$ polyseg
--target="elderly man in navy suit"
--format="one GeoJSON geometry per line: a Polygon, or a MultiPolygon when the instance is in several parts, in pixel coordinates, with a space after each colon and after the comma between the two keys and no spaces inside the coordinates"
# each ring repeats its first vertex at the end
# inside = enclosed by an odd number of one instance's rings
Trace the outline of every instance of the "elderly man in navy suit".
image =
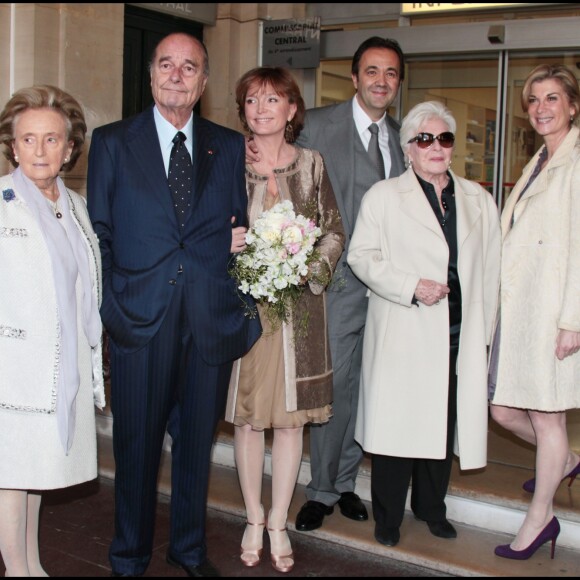
{"type": "Polygon", "coordinates": [[[231,218],[245,225],[247,200],[244,172],[244,144],[242,135],[198,117],[192,110],[205,89],[209,71],[207,51],[202,43],[190,35],[175,32],[158,43],[151,62],[151,86],[155,105],[137,116],[94,130],[89,158],[88,193],[89,212],[102,249],[104,290],[101,314],[110,339],[114,455],[116,464],[115,486],[116,498],[115,535],[109,552],[114,577],[143,575],[151,559],[158,471],[165,429],[172,437],[172,502],[168,563],[182,567],[190,577],[220,576],[206,556],[205,534],[206,504],[211,449],[217,421],[223,411],[232,361],[247,352],[261,332],[259,321],[246,318],[228,269],[232,239],[231,218]]]}

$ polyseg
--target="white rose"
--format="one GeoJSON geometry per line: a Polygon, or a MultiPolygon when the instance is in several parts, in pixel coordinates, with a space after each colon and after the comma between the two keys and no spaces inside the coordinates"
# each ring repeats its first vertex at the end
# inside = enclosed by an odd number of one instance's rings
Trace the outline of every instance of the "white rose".
{"type": "Polygon", "coordinates": [[[289,285],[288,284],[287,280],[283,277],[279,277],[274,280],[274,285],[276,289],[280,290],[285,288],[289,285]]]}
{"type": "Polygon", "coordinates": [[[282,240],[284,244],[297,243],[301,243],[303,239],[303,234],[301,228],[295,225],[291,225],[293,226],[288,227],[283,231],[282,240]]]}

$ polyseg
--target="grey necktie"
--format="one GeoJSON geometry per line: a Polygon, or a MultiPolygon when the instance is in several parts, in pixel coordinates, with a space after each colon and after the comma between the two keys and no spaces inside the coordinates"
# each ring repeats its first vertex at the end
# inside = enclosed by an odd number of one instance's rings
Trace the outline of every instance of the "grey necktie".
{"type": "Polygon", "coordinates": [[[192,163],[191,158],[185,144],[186,136],[180,131],[175,136],[173,140],[174,144],[170,156],[168,178],[168,182],[172,197],[179,225],[183,228],[188,214],[188,209],[191,205],[192,177],[192,163]]]}
{"type": "Polygon", "coordinates": [[[378,137],[379,129],[378,125],[376,123],[372,123],[369,127],[369,131],[371,132],[371,136],[369,144],[368,152],[372,162],[373,162],[379,171],[380,179],[385,179],[385,172],[384,161],[379,145],[379,141],[378,137]]]}

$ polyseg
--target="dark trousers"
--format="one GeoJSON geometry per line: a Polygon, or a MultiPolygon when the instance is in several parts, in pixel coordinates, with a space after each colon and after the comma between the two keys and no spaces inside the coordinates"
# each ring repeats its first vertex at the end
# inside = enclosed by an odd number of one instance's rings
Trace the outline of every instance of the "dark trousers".
{"type": "Polygon", "coordinates": [[[456,371],[457,351],[453,349],[450,353],[446,458],[441,460],[372,455],[371,490],[373,514],[378,529],[400,527],[404,516],[407,492],[412,479],[411,509],[418,518],[427,521],[439,521],[445,519],[446,515],[445,497],[447,493],[452,465],[455,429],[457,413],[457,378],[456,371]]]}
{"type": "Polygon", "coordinates": [[[151,558],[154,529],[158,473],[164,436],[167,429],[172,439],[172,469],[170,553],[181,564],[198,565],[206,559],[205,531],[207,494],[211,451],[217,422],[223,412],[232,365],[209,366],[201,359],[193,341],[184,306],[185,294],[182,285],[177,285],[174,298],[159,332],[142,350],[124,355],[111,340],[111,375],[114,453],[116,466],[115,481],[115,535],[109,553],[113,572],[132,575],[143,574],[151,558]]]}

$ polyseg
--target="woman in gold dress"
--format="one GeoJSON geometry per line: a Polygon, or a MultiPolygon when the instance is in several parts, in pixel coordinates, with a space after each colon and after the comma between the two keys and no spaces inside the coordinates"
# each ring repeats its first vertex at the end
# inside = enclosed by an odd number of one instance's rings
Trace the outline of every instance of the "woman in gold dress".
{"type": "MultiPolygon", "coordinates": [[[[296,82],[286,69],[261,67],[249,71],[237,82],[236,97],[241,121],[252,137],[259,152],[260,160],[246,167],[249,222],[251,226],[262,212],[285,200],[292,201],[295,213],[314,219],[322,231],[315,248],[320,259],[313,263],[303,292],[288,323],[272,327],[263,307],[258,306],[264,332],[252,349],[234,366],[225,419],[235,425],[235,458],[247,515],[247,524],[241,547],[241,561],[250,567],[260,564],[264,529],[267,527],[270,538],[272,566],[279,572],[289,572],[294,567],[294,557],[286,529],[287,514],[295,486],[302,455],[303,426],[308,423],[324,423],[331,417],[332,371],[328,341],[323,280],[329,280],[343,250],[344,234],[334,194],[320,154],[316,151],[295,147],[293,143],[303,126],[305,107],[296,82]],[[272,464],[272,503],[267,520],[261,498],[265,449],[264,431],[273,427],[272,464]]],[[[234,246],[238,240],[237,252],[243,250],[245,229],[234,228],[234,246]]]]}

